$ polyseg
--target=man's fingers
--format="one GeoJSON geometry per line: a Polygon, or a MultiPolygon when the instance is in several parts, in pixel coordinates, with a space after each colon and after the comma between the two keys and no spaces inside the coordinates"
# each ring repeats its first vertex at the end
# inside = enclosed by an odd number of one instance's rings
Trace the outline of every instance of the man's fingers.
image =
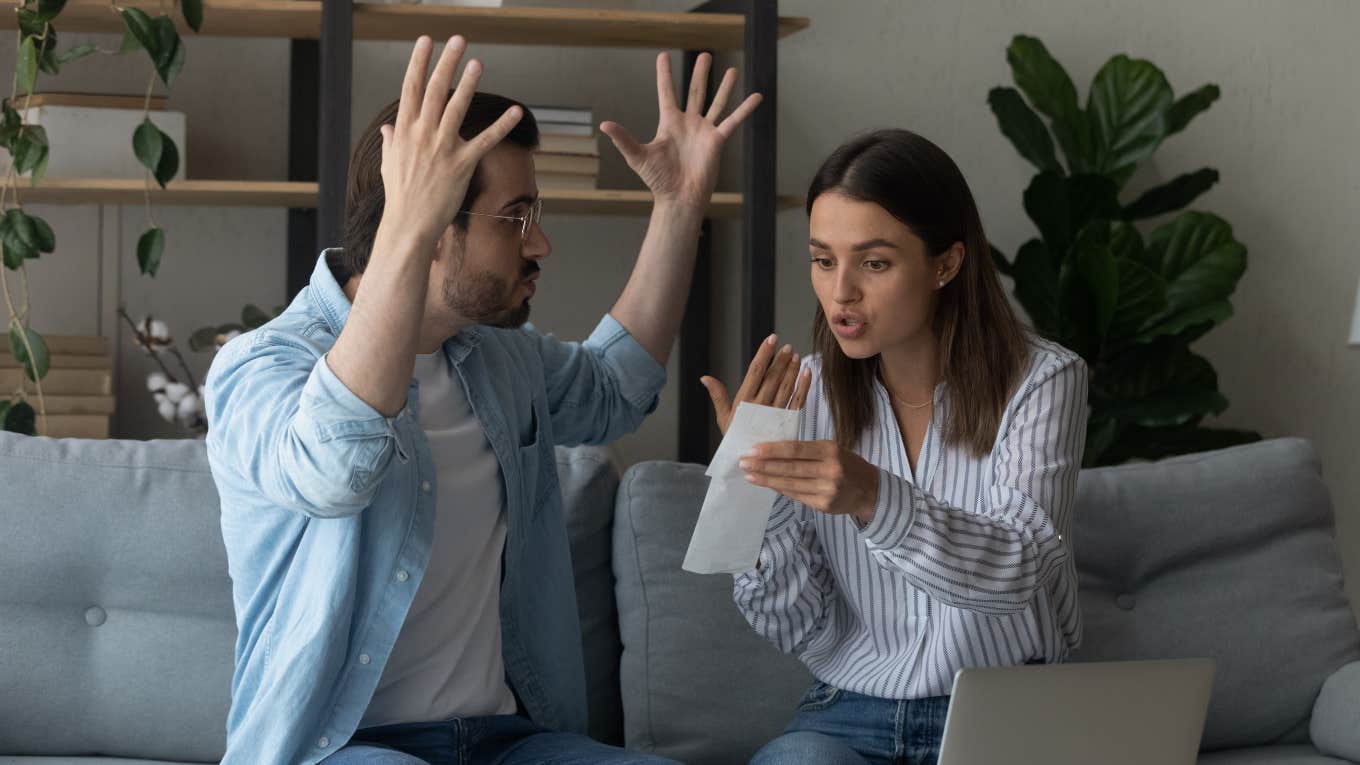
{"type": "Polygon", "coordinates": [[[609,121],[600,124],[600,130],[606,134],[619,152],[631,166],[640,161],[644,152],[642,145],[637,141],[625,127],[616,122],[609,121]]]}
{"type": "Polygon", "coordinates": [[[678,109],[672,79],[670,59],[669,54],[663,52],[658,55],[656,67],[657,73],[658,104],[661,112],[678,109]]]}
{"type": "Polygon", "coordinates": [[[421,119],[428,118],[433,126],[436,116],[447,114],[446,102],[466,46],[465,40],[460,36],[454,36],[448,40],[430,77],[424,95],[421,111],[421,119]]]}
{"type": "Polygon", "coordinates": [[[480,62],[473,58],[465,66],[457,87],[443,109],[439,130],[444,134],[447,146],[456,146],[463,119],[475,94],[483,70],[480,62]]]}
{"type": "Polygon", "coordinates": [[[798,354],[794,353],[781,376],[781,381],[774,398],[772,406],[787,408],[794,391],[799,375],[800,362],[798,354]]]}
{"type": "Polygon", "coordinates": [[[482,157],[506,138],[523,117],[523,109],[517,105],[509,108],[490,126],[471,141],[477,157],[482,157]]]}
{"type": "Polygon", "coordinates": [[[793,400],[789,408],[794,409],[800,409],[805,406],[810,389],[812,374],[810,368],[803,368],[799,374],[797,385],[793,396],[793,400]]]}
{"type": "Polygon", "coordinates": [[[726,108],[727,102],[738,80],[736,68],[729,68],[725,73],[715,94],[714,98],[705,115],[705,119],[711,123],[716,124],[718,118],[726,108]]]}
{"type": "Polygon", "coordinates": [[[771,364],[765,375],[758,392],[755,397],[755,402],[767,406],[780,406],[776,398],[776,393],[782,382],[783,376],[793,355],[792,347],[786,344],[780,350],[771,364]]]}
{"type": "Polygon", "coordinates": [[[396,121],[397,127],[403,130],[419,117],[426,73],[433,45],[431,38],[422,35],[415,44],[403,82],[396,121]]]}
{"type": "Polygon", "coordinates": [[[703,112],[707,91],[707,82],[712,60],[711,54],[703,53],[696,60],[690,80],[685,112],[692,114],[699,114],[703,112]]]}
{"type": "Polygon", "coordinates": [[[752,397],[759,388],[769,364],[774,355],[778,336],[771,334],[758,348],[750,364],[746,375],[736,394],[736,401],[746,400],[752,397]]]}
{"type": "Polygon", "coordinates": [[[759,105],[763,99],[760,93],[749,95],[726,119],[717,125],[717,130],[725,139],[730,137],[741,124],[759,105]]]}

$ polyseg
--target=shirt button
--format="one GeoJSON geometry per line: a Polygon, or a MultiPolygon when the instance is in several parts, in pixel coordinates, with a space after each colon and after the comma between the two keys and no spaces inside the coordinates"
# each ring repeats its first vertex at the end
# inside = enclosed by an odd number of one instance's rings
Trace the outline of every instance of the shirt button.
{"type": "Polygon", "coordinates": [[[431,484],[428,480],[421,482],[421,491],[426,494],[430,493],[431,489],[431,484]]]}
{"type": "Polygon", "coordinates": [[[408,572],[404,570],[399,570],[396,575],[397,580],[401,582],[405,582],[408,580],[409,576],[408,572]]]}
{"type": "Polygon", "coordinates": [[[317,745],[318,747],[323,749],[328,747],[330,743],[328,738],[323,736],[318,740],[317,745]]]}
{"type": "Polygon", "coordinates": [[[360,664],[364,665],[368,665],[371,660],[370,656],[367,654],[361,654],[358,658],[360,664]]]}

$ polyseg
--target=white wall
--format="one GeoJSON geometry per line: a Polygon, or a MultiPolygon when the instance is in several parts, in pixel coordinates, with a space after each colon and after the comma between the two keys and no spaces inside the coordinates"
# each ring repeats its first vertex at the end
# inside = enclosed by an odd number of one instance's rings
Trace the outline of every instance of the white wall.
{"type": "MultiPolygon", "coordinates": [[[[992,239],[1009,252],[1034,232],[1019,203],[1032,172],[1000,134],[984,100],[990,87],[1011,82],[1003,51],[1014,33],[1037,34],[1068,69],[1082,94],[1097,68],[1117,51],[1148,58],[1162,67],[1179,93],[1212,81],[1224,89],[1218,104],[1160,150],[1133,190],[1206,165],[1220,170],[1222,183],[1195,205],[1227,218],[1250,251],[1248,270],[1234,300],[1238,314],[1201,343],[1232,403],[1223,424],[1312,439],[1321,454],[1337,506],[1339,535],[1354,598],[1360,594],[1360,478],[1352,434],[1360,431],[1360,350],[1344,346],[1360,265],[1353,246],[1360,238],[1360,154],[1352,148],[1360,129],[1360,88],[1351,40],[1360,23],[1360,5],[1342,0],[1283,3],[1264,0],[1143,0],[971,0],[957,3],[881,0],[784,0],[783,13],[812,17],[812,28],[781,43],[779,189],[798,196],[819,162],[834,146],[856,132],[884,126],[906,126],[936,141],[957,160],[973,187],[992,239]]],[[[247,299],[270,305],[282,296],[285,221],[281,210],[160,210],[172,241],[162,276],[153,283],[136,275],[131,256],[142,212],[90,207],[50,212],[62,247],[32,270],[39,327],[54,331],[110,331],[98,318],[120,294],[107,280],[116,277],[134,312],[162,313],[182,335],[200,324],[227,319],[247,299]]],[[[189,176],[283,178],[286,171],[286,45],[285,41],[191,40],[188,66],[170,104],[189,113],[189,176]]],[[[649,52],[495,47],[476,48],[488,67],[485,87],[526,100],[589,104],[600,119],[617,119],[649,136],[655,107],[649,52]]],[[[534,322],[565,337],[582,338],[618,293],[640,243],[644,222],[638,219],[566,218],[547,215],[555,247],[535,309],[534,322]]],[[[813,304],[806,280],[804,216],[796,210],[779,216],[779,331],[805,348],[813,304]]],[[[408,47],[394,42],[356,45],[353,119],[356,132],[396,93],[408,47]]],[[[715,310],[716,371],[730,382],[739,377],[734,229],[719,230],[719,303],[715,310]]],[[[131,437],[174,433],[157,423],[139,390],[147,365],[123,344],[119,431],[131,437]]],[[[672,379],[657,415],[620,446],[628,462],[674,454],[676,386],[698,382],[672,379]]],[[[100,61],[72,65],[64,89],[138,92],[144,85],[145,64],[100,61]]],[[[635,185],[606,145],[605,185],[635,185]]],[[[680,9],[689,3],[651,0],[637,7],[680,9]]],[[[4,40],[0,57],[12,61],[12,41],[4,40]]],[[[729,161],[725,174],[730,188],[737,166],[729,161]]]]}

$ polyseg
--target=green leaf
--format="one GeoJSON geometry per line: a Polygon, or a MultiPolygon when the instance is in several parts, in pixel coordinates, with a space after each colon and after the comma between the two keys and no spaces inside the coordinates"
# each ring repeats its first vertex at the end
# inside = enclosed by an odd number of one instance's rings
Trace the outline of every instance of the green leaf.
{"type": "Polygon", "coordinates": [[[1148,61],[1131,59],[1124,55],[1117,55],[1110,59],[1095,76],[1088,100],[1087,112],[1094,130],[1096,142],[1096,171],[1108,174],[1118,173],[1117,181],[1126,181],[1138,163],[1150,156],[1167,134],[1166,114],[1173,101],[1173,92],[1162,71],[1148,61]]]}
{"type": "Polygon", "coordinates": [[[60,14],[64,7],[66,0],[39,0],[38,5],[38,16],[41,20],[50,22],[60,14]]]}
{"type": "Polygon", "coordinates": [[[35,83],[38,66],[38,55],[34,43],[34,38],[26,36],[21,44],[16,65],[17,83],[21,92],[32,92],[35,83]]]}
{"type": "Polygon", "coordinates": [[[48,141],[44,127],[32,125],[24,125],[15,140],[15,172],[23,174],[35,169],[45,161],[48,151],[48,141]]]}
{"type": "Polygon", "coordinates": [[[161,15],[151,21],[158,41],[158,47],[153,58],[154,65],[158,74],[167,87],[171,86],[183,67],[185,59],[185,51],[180,37],[172,19],[166,15],[161,15]]]}
{"type": "Polygon", "coordinates": [[[1209,108],[1220,97],[1220,89],[1215,85],[1210,84],[1177,99],[1168,111],[1167,118],[1167,136],[1181,132],[1196,116],[1209,108]]]}
{"type": "Polygon", "coordinates": [[[160,186],[164,188],[169,181],[173,179],[179,168],[179,155],[174,141],[166,134],[161,132],[162,144],[162,154],[154,175],[160,186]]]}
{"type": "Polygon", "coordinates": [[[1064,152],[1071,172],[1086,172],[1091,168],[1093,157],[1093,138],[1089,121],[1078,105],[1075,87],[1067,73],[1038,39],[1021,35],[1014,38],[1006,53],[1016,84],[1038,111],[1049,117],[1052,130],[1064,152]]]}
{"type": "Polygon", "coordinates": [[[35,38],[35,46],[37,38],[41,38],[48,26],[46,21],[41,18],[37,11],[30,8],[25,7],[16,9],[15,13],[22,36],[35,38]]]}
{"type": "Polygon", "coordinates": [[[253,304],[249,304],[242,310],[241,322],[247,329],[254,329],[268,322],[271,318],[267,313],[253,304]]]}
{"type": "Polygon", "coordinates": [[[49,224],[42,218],[35,216],[28,216],[34,231],[38,251],[45,253],[51,253],[55,251],[56,243],[55,235],[49,224]]]}
{"type": "Polygon", "coordinates": [[[137,255],[140,272],[145,275],[155,276],[160,264],[165,245],[165,238],[164,231],[158,227],[153,227],[145,232],[139,239],[137,247],[137,255]]]}
{"type": "Polygon", "coordinates": [[[206,326],[198,329],[194,331],[189,340],[189,346],[192,352],[200,352],[212,348],[215,344],[215,340],[219,333],[218,328],[213,326],[206,326]]]}
{"type": "Polygon", "coordinates": [[[0,240],[3,244],[5,256],[5,266],[13,270],[22,266],[23,260],[37,257],[38,252],[32,226],[24,220],[26,216],[20,210],[12,209],[6,213],[0,221],[0,240]]]}
{"type": "Polygon", "coordinates": [[[3,102],[3,108],[0,113],[0,144],[8,149],[12,149],[14,141],[18,136],[22,126],[22,120],[18,112],[13,107],[7,97],[3,102]]]}
{"type": "Polygon", "coordinates": [[[1098,465],[1114,465],[1133,459],[1156,460],[1177,455],[1224,449],[1261,440],[1260,434],[1249,431],[1203,427],[1193,425],[1174,428],[1128,428],[1120,436],[1118,440],[1101,458],[1098,465]]]}
{"type": "Polygon", "coordinates": [[[148,117],[138,127],[134,132],[133,141],[134,152],[141,164],[154,173],[160,164],[164,150],[163,134],[148,117]]]}
{"type": "Polygon", "coordinates": [[[1024,206],[1027,213],[1037,226],[1050,252],[1058,263],[1063,262],[1075,233],[1094,220],[1118,217],[1119,210],[1116,187],[1110,179],[1099,175],[1077,175],[1065,177],[1049,171],[1036,176],[1024,193],[1024,206]]]}
{"type": "Polygon", "coordinates": [[[3,430],[31,436],[36,434],[36,413],[32,406],[25,402],[18,402],[9,407],[5,414],[3,430]]]}
{"type": "Polygon", "coordinates": [[[54,49],[49,46],[38,52],[38,67],[41,72],[54,76],[60,75],[60,63],[54,49]]]}
{"type": "Polygon", "coordinates": [[[1188,212],[1182,214],[1170,223],[1157,229],[1150,235],[1145,260],[1155,264],[1154,268],[1167,280],[1167,318],[1186,312],[1204,311],[1205,307],[1230,297],[1246,267],[1246,248],[1233,237],[1231,225],[1213,214],[1188,212]]]}
{"type": "Polygon", "coordinates": [[[1092,467],[1099,464],[1102,457],[1117,438],[1120,430],[1119,421],[1112,418],[1092,419],[1088,421],[1083,467],[1092,467]]]}
{"type": "Polygon", "coordinates": [[[1013,267],[1015,285],[1014,290],[1017,299],[1028,315],[1035,329],[1045,337],[1056,338],[1059,329],[1061,312],[1057,268],[1043,242],[1037,239],[1032,239],[1024,244],[1016,254],[1013,267]]]}
{"type": "Polygon", "coordinates": [[[133,32],[129,29],[125,29],[123,35],[118,52],[119,55],[139,51],[144,49],[142,45],[133,32]]]}
{"type": "Polygon", "coordinates": [[[1133,202],[1124,208],[1123,217],[1127,220],[1144,219],[1176,211],[1187,206],[1216,183],[1220,179],[1217,171],[1209,168],[1205,168],[1193,173],[1183,174],[1164,184],[1148,190],[1133,202]]]}
{"type": "Polygon", "coordinates": [[[65,53],[58,57],[59,64],[66,64],[86,57],[97,52],[97,46],[91,43],[86,43],[74,47],[70,49],[65,53]]]}
{"type": "Polygon", "coordinates": [[[1134,341],[1141,343],[1148,343],[1164,336],[1178,336],[1188,332],[1194,337],[1184,339],[1183,343],[1203,335],[1210,328],[1225,321],[1233,315],[1232,304],[1226,299],[1218,300],[1177,313],[1166,311],[1150,320],[1134,341]]]}
{"type": "MultiPolygon", "coordinates": [[[[1013,276],[1013,268],[1010,262],[999,249],[989,243],[990,253],[995,267],[1003,276],[1013,276]]],[[[277,316],[280,311],[276,309],[275,316],[277,316]]]]}
{"type": "Polygon", "coordinates": [[[1108,333],[1118,305],[1120,292],[1119,267],[1109,248],[1108,243],[1103,244],[1078,244],[1076,256],[1077,268],[1093,298],[1097,333],[1103,339],[1108,333]]]}
{"type": "Polygon", "coordinates": [[[1166,284],[1164,279],[1135,259],[1115,257],[1119,275],[1119,291],[1118,300],[1108,334],[1115,339],[1132,339],[1150,319],[1163,313],[1166,307],[1166,284]]]}
{"type": "Polygon", "coordinates": [[[50,366],[50,356],[47,345],[41,335],[17,322],[11,322],[9,334],[11,352],[17,363],[24,369],[25,375],[30,381],[36,381],[46,376],[50,366]],[[28,355],[31,346],[33,356],[28,355]],[[28,346],[23,342],[27,336],[28,346]]]}
{"type": "Polygon", "coordinates": [[[154,64],[161,51],[158,37],[151,19],[146,13],[137,8],[129,7],[119,9],[127,30],[136,40],[140,47],[149,53],[154,64]]]}
{"type": "Polygon", "coordinates": [[[203,9],[202,0],[181,0],[181,11],[189,27],[196,33],[200,32],[203,18],[203,9]]]}
{"type": "Polygon", "coordinates": [[[1039,39],[1018,34],[1007,49],[1007,57],[1015,82],[1038,110],[1052,119],[1065,119],[1078,110],[1076,89],[1069,75],[1051,55],[1039,39]]]}
{"type": "Polygon", "coordinates": [[[988,97],[988,102],[1004,135],[1010,140],[1022,157],[1042,171],[1063,172],[1056,157],[1052,138],[1039,116],[1027,105],[1019,93],[1011,88],[1000,87],[992,89],[988,97]]]}

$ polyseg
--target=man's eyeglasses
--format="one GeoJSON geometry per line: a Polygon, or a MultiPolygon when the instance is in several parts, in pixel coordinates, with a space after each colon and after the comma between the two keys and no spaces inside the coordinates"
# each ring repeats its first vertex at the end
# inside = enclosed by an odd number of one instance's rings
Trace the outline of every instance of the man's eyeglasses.
{"type": "Polygon", "coordinates": [[[464,210],[459,213],[474,216],[519,221],[521,229],[521,241],[527,241],[531,227],[540,224],[543,204],[542,199],[536,199],[526,213],[521,216],[507,216],[472,212],[464,210]]]}

